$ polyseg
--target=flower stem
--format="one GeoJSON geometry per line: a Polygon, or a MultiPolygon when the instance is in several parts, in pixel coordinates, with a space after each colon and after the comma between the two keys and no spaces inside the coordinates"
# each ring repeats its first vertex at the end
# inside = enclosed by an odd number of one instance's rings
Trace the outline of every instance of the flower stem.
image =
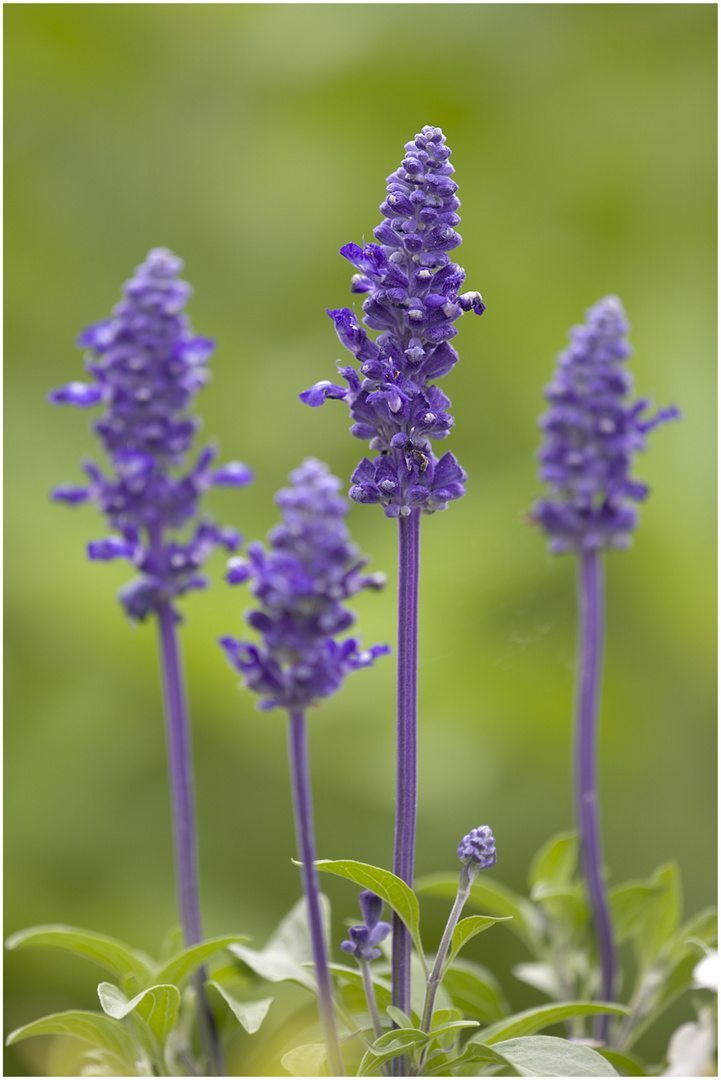
{"type": "Polygon", "coordinates": [[[319,879],[315,863],[316,858],[309,762],[304,711],[289,712],[289,755],[296,835],[299,859],[302,864],[302,878],[308,913],[309,926],[318,990],[318,1002],[321,1025],[328,1060],[329,1074],[333,1076],[346,1076],[337,1033],[332,995],[332,986],[327,958],[320,901],[319,879]]]}
{"type": "Polygon", "coordinates": [[[452,936],[470,892],[473,878],[468,866],[465,866],[461,874],[458,892],[448,919],[437,953],[433,968],[427,980],[426,992],[421,1025],[421,1030],[427,1033],[430,1031],[436,994],[442,980],[445,963],[452,940],[452,936]]]}
{"type": "MultiPolygon", "coordinates": [[[[190,727],[186,693],[173,611],[169,602],[163,602],[158,609],[158,641],[162,675],[171,802],[177,902],[185,947],[197,944],[202,940],[199,893],[198,856],[190,727]]],[[[222,1051],[214,1019],[204,992],[205,971],[201,967],[191,978],[195,990],[199,1033],[210,1075],[225,1076],[222,1051]]]]}
{"type": "MultiPolygon", "coordinates": [[[[413,882],[417,800],[417,667],[418,645],[418,604],[420,557],[420,509],[413,509],[409,515],[399,517],[398,626],[397,727],[397,773],[394,857],[393,872],[412,888],[413,882]]],[[[394,912],[392,920],[392,1003],[405,1013],[410,1015],[411,935],[394,912]]],[[[407,1063],[405,1058],[394,1059],[394,1073],[402,1075],[407,1063]]]]}
{"type": "MultiPolygon", "coordinates": [[[[579,624],[578,665],[575,706],[575,789],[574,793],[576,822],[581,842],[582,865],[590,901],[601,969],[600,1000],[612,1001],[614,992],[615,959],[610,917],[603,880],[603,853],[598,801],[597,763],[598,759],[598,724],[604,640],[604,602],[603,569],[599,552],[592,550],[582,552],[579,561],[578,584],[579,624]]],[[[595,1020],[595,1035],[606,1042],[610,1017],[604,1016],[595,1020]]]]}

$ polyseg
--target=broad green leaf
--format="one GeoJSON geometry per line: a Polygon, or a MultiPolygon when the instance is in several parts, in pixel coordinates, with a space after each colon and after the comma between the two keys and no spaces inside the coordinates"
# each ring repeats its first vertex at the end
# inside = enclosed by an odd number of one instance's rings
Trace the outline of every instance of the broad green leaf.
{"type": "Polygon", "coordinates": [[[494,1045],[494,1049],[501,1053],[514,1067],[520,1075],[530,1076],[574,1077],[595,1076],[618,1076],[617,1072],[609,1062],[590,1047],[552,1036],[532,1036],[523,1038],[515,1038],[494,1045]]]}
{"type": "Polygon", "coordinates": [[[101,983],[98,987],[98,993],[103,1011],[111,1017],[120,1021],[134,1010],[146,1022],[162,1046],[176,1022],[180,1005],[180,993],[174,985],[156,985],[141,992],[129,1001],[122,991],[111,983],[101,983]]]}
{"type": "Polygon", "coordinates": [[[456,1033],[461,1030],[467,1028],[475,1028],[480,1026],[479,1022],[470,1020],[464,1020],[460,1019],[432,1026],[429,1034],[431,1039],[439,1039],[449,1033],[456,1033]]]}
{"type": "Polygon", "coordinates": [[[540,885],[547,885],[555,888],[570,885],[575,877],[578,861],[578,838],[575,831],[556,834],[540,849],[531,862],[528,881],[532,899],[536,899],[535,888],[540,885]]]}
{"type": "MultiPolygon", "coordinates": [[[[301,898],[283,919],[263,950],[251,949],[243,945],[230,946],[230,951],[239,958],[258,975],[270,982],[293,981],[316,993],[316,982],[311,970],[302,965],[312,963],[313,956],[305,900],[301,898]]],[[[328,937],[329,907],[327,898],[321,895],[326,941],[328,937]]]]}
{"type": "MultiPolygon", "coordinates": [[[[452,1069],[458,1066],[493,1063],[512,1068],[511,1062],[493,1047],[477,1042],[469,1042],[461,1055],[453,1059],[444,1061],[440,1066],[424,1068],[424,1075],[452,1075],[452,1069]]],[[[466,1075],[462,1070],[459,1075],[466,1075]]]]}
{"type": "Polygon", "coordinates": [[[648,1075],[643,1064],[640,1059],[633,1055],[616,1050],[603,1047],[597,1052],[618,1069],[623,1069],[624,1073],[629,1076],[639,1076],[643,1077],[648,1075]]]}
{"type": "Polygon", "coordinates": [[[370,889],[390,905],[407,927],[420,957],[424,958],[419,932],[419,911],[417,899],[410,887],[401,879],[389,871],[366,864],[349,860],[334,861],[330,860],[320,860],[315,863],[319,871],[332,873],[350,880],[366,889],[370,889]]]}
{"type": "Polygon", "coordinates": [[[253,1034],[259,1030],[274,999],[272,997],[259,1000],[242,1002],[233,997],[221,984],[215,981],[209,981],[206,985],[214,987],[221,995],[247,1033],[253,1034]]]}
{"type": "Polygon", "coordinates": [[[636,931],[648,906],[658,895],[664,887],[640,881],[632,881],[609,891],[608,898],[614,930],[614,937],[617,946],[629,939],[636,931]]]}
{"type": "Polygon", "coordinates": [[[444,974],[443,985],[454,1005],[460,1008],[462,1012],[482,1022],[491,1023],[508,1014],[509,1008],[497,981],[489,971],[473,962],[456,958],[451,966],[444,974]]]}
{"type": "Polygon", "coordinates": [[[543,905],[548,917],[554,921],[564,926],[567,935],[573,935],[587,923],[589,914],[580,885],[555,886],[548,882],[541,882],[534,888],[532,896],[535,902],[543,905]]]}
{"type": "MultiPolygon", "coordinates": [[[[534,953],[538,947],[541,929],[539,916],[531,902],[501,884],[479,876],[472,886],[468,902],[473,907],[500,917],[513,916],[508,928],[513,931],[534,953]]],[[[419,879],[415,885],[415,893],[435,896],[455,900],[458,889],[459,880],[457,875],[433,874],[419,879]]]]}
{"type": "Polygon", "coordinates": [[[179,985],[211,956],[233,945],[249,940],[247,935],[234,934],[206,940],[194,946],[184,949],[169,960],[156,973],[155,979],[159,983],[170,983],[179,985]]]}
{"type": "Polygon", "coordinates": [[[380,1066],[392,1058],[404,1055],[410,1050],[428,1044],[429,1036],[420,1030],[413,1028],[401,1028],[386,1033],[370,1046],[361,1061],[357,1076],[371,1075],[376,1072],[380,1073],[380,1066]]]}
{"type": "Polygon", "coordinates": [[[676,932],[679,926],[682,903],[680,878],[677,867],[673,862],[658,870],[649,884],[660,890],[646,907],[639,921],[633,940],[640,968],[645,970],[652,966],[658,955],[676,932]]]}
{"type": "Polygon", "coordinates": [[[609,1014],[623,1016],[628,1015],[629,1009],[620,1005],[590,1001],[573,1002],[555,1003],[532,1008],[513,1015],[486,1028],[479,1034],[479,1040],[486,1044],[494,1044],[501,1040],[532,1034],[544,1028],[573,1017],[598,1014],[609,1014]]]}
{"type": "Polygon", "coordinates": [[[281,1065],[293,1076],[301,1076],[318,1077],[327,1072],[326,1065],[326,1053],[324,1044],[306,1044],[295,1048],[281,1057],[281,1065]]]}
{"type": "Polygon", "coordinates": [[[497,917],[483,916],[472,916],[462,919],[454,928],[449,956],[446,965],[450,963],[467,942],[497,922],[508,920],[510,916],[497,917]]]}
{"type": "Polygon", "coordinates": [[[558,982],[558,978],[551,964],[543,962],[529,962],[515,965],[511,970],[514,977],[541,991],[549,997],[556,1000],[562,996],[558,982]]]}
{"type": "Polygon", "coordinates": [[[7,1037],[6,1044],[12,1045],[32,1036],[54,1034],[73,1036],[109,1052],[122,1066],[132,1068],[136,1053],[132,1039],[121,1023],[102,1014],[84,1011],[69,1011],[50,1015],[18,1028],[7,1037]]]}
{"type": "MultiPolygon", "coordinates": [[[[375,975],[371,966],[371,975],[379,1011],[383,1012],[391,1003],[392,999],[391,982],[375,975]]],[[[340,964],[329,963],[329,968],[331,972],[345,980],[352,986],[364,991],[363,979],[359,971],[340,964]]]]}
{"type": "Polygon", "coordinates": [[[65,925],[43,925],[20,931],[10,936],[6,942],[7,949],[17,949],[45,947],[84,957],[96,963],[121,980],[125,987],[135,989],[152,981],[153,961],[144,954],[111,937],[65,925]]]}

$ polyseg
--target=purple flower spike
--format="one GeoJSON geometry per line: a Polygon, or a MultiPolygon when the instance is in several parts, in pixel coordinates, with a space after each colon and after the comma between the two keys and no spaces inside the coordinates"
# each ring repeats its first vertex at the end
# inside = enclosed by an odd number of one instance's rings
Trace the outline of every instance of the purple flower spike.
{"type": "Polygon", "coordinates": [[[215,346],[210,339],[195,336],[183,309],[192,289],[178,277],[183,263],[164,248],[153,249],[123,290],[123,297],[110,318],[88,328],[77,343],[91,351],[85,361],[92,383],[72,382],[48,395],[51,403],[87,408],[101,403],[106,409],[93,426],[110,460],[110,475],[106,476],[92,462],[84,466],[91,483],[85,488],[64,484],[54,490],[53,498],[71,505],[92,500],[120,535],[92,543],[88,550],[90,559],[128,558],[144,574],[121,591],[119,598],[129,616],[138,622],[159,611],[159,606],[191,589],[204,588],[207,580],[197,572],[217,545],[235,551],[240,541],[238,534],[201,519],[189,540],[170,543],[165,537],[166,529],[178,530],[197,517],[201,495],[211,486],[244,486],[252,481],[252,473],[242,462],[232,462],[212,470],[216,451],[206,447],[188,469],[186,461],[199,421],[188,414],[196,393],[208,379],[207,362],[215,346]]]}
{"type": "Polygon", "coordinates": [[[385,220],[373,231],[377,243],[344,245],[340,252],[358,272],[352,279],[352,292],[367,295],[362,304],[364,326],[380,332],[376,340],[370,338],[351,309],[328,310],[341,343],[355,358],[360,368],[338,366],[348,389],[324,379],[300,395],[302,402],[317,408],[329,398],[346,400],[353,420],[352,435],[370,442],[371,450],[381,453],[372,462],[365,458],[354,476],[350,496],[355,502],[380,504],[388,518],[407,517],[415,507],[428,513],[445,509],[449,501],[463,496],[466,476],[451,453],[444,455],[442,472],[454,472],[450,486],[434,478],[439,464],[429,440],[445,438],[453,424],[448,399],[429,381],[448,373],[459,358],[449,342],[457,332],[454,323],[466,310],[480,315],[486,309],[479,292],[458,293],[465,279],[464,269],[451,262],[448,252],[460,245],[457,186],[451,178],[450,152],[440,128],[427,127],[405,146],[406,155],[400,167],[387,180],[387,196],[380,208],[385,220]]]}
{"type": "Polygon", "coordinates": [[[349,927],[349,939],[341,942],[341,949],[359,960],[371,961],[381,956],[381,950],[375,947],[382,942],[390,932],[391,928],[390,924],[379,920],[384,906],[382,899],[369,890],[365,890],[359,897],[364,924],[349,927]]]}
{"type": "Polygon", "coordinates": [[[275,499],[282,512],[282,522],[270,532],[267,552],[260,543],[248,544],[246,560],[234,558],[229,562],[228,581],[233,585],[250,578],[252,593],[261,605],[247,616],[247,621],[261,635],[262,644],[257,645],[225,637],[220,642],[232,666],[242,674],[246,685],[261,696],[261,709],[280,707],[296,712],[339,689],[348,673],[371,665],[377,657],[390,651],[388,647],[376,645],[364,651],[355,637],[339,641],[335,638],[354,624],[355,618],[343,603],[364,588],[380,588],[386,581],[382,574],[366,574],[344,522],[349,509],[348,501],[339,494],[341,483],[321,462],[309,457],[290,477],[292,487],[280,490],[275,499]]]}
{"type": "Polygon", "coordinates": [[[541,464],[539,476],[547,485],[549,496],[536,502],[530,516],[547,532],[552,553],[576,552],[627,547],[639,517],[632,503],[645,499],[649,488],[629,475],[635,454],[645,448],[647,433],[658,425],[681,416],[675,407],[659,410],[655,415],[643,417],[649,405],[645,399],[630,400],[633,380],[624,363],[633,352],[626,338],[629,328],[622,305],[616,296],[607,296],[588,311],[585,325],[572,328],[570,345],[559,357],[555,376],[544,392],[551,408],[539,418],[544,440],[537,457],[541,464]]]}
{"type": "Polygon", "coordinates": [[[458,857],[463,862],[471,861],[480,869],[491,869],[497,862],[495,841],[492,831],[489,826],[481,826],[471,830],[461,841],[458,848],[458,857]]]}

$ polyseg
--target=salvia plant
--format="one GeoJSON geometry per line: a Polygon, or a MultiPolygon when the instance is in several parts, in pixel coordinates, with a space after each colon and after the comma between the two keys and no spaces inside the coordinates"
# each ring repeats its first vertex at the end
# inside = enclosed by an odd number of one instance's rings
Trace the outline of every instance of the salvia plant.
{"type": "Polygon", "coordinates": [[[551,553],[576,555],[578,566],[578,641],[573,748],[574,830],[551,838],[530,864],[528,896],[515,893],[496,878],[496,840],[489,824],[474,825],[456,846],[460,868],[415,880],[418,622],[421,516],[445,509],[465,493],[466,474],[450,451],[438,456],[433,445],[451,432],[450,401],[434,381],[450,373],[459,358],[452,344],[460,314],[486,310],[479,292],[462,292],[465,274],[449,255],[460,243],[457,189],[443,131],[427,126],[406,147],[400,167],[389,176],[374,243],[346,244],[340,252],[353,265],[352,292],[363,297],[361,322],[350,307],[327,312],[355,364],[338,363],[342,384],[324,379],[299,395],[312,408],[331,398],[348,404],[354,434],[370,448],[350,478],[350,501],[379,506],[398,526],[396,701],[397,768],[392,870],[348,859],[317,858],[307,725],[310,708],[342,689],[346,677],[391,652],[387,645],[361,646],[347,602],[362,590],[383,588],[385,575],[369,571],[347,531],[350,503],[328,465],[308,456],[274,498],[282,519],[267,537],[228,559],[227,583],[250,588],[249,636],[219,638],[225,656],[261,709],[286,715],[291,790],[302,895],[263,948],[251,947],[243,933],[205,939],[202,932],[189,713],[180,651],[180,596],[209,584],[201,569],[216,546],[238,553],[241,535],[200,514],[201,495],[212,485],[243,487],[253,476],[240,461],[218,467],[212,447],[187,460],[198,425],[191,406],[205,380],[214,342],[194,335],[184,311],[191,290],[178,276],[183,264],[166,249],[153,249],[127,285],[112,315],[80,335],[90,382],[71,382],[50,394],[50,402],[104,410],[94,425],[108,464],[85,463],[86,483],[58,486],[52,498],[70,505],[94,502],[106,519],[111,534],[87,545],[90,560],[127,559],[138,573],[118,598],[131,622],[156,624],[166,730],[179,924],[155,958],[102,933],[58,925],[38,926],[11,936],[8,948],[47,947],[88,958],[113,979],[98,984],[99,1011],[71,1010],[32,1021],[8,1035],[8,1044],[41,1034],[74,1036],[86,1045],[82,1075],[190,1076],[227,1074],[227,1042],[241,1027],[246,1034],[237,1075],[344,1076],[520,1076],[707,1075],[714,1073],[714,995],[717,990],[716,915],[711,908],[683,921],[679,873],[671,862],[647,879],[607,887],[598,792],[598,737],[605,615],[603,572],[606,552],[628,547],[647,488],[631,471],[651,429],[680,415],[674,406],[649,415],[649,402],[633,398],[625,313],[613,295],[596,303],[560,355],[541,420],[540,479],[547,487],[528,516],[547,536],[551,553]],[[528,955],[513,975],[544,993],[548,1003],[515,1013],[498,980],[485,966],[460,955],[468,941],[497,924],[517,937],[528,955]],[[675,1031],[662,1061],[644,1062],[637,1041],[678,996],[695,988],[696,1019],[675,1031]],[[343,941],[334,939],[321,874],[343,877],[361,890],[343,941]],[[421,931],[419,899],[428,895],[449,902],[447,922],[435,949],[421,931]],[[279,1025],[265,1024],[280,983],[296,984],[279,1025]]]}

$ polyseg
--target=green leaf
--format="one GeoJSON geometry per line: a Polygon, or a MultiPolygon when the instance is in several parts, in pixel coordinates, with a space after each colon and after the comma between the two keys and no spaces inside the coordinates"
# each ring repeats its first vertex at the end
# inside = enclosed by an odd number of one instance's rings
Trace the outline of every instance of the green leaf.
{"type": "MultiPolygon", "coordinates": [[[[313,958],[305,899],[300,899],[283,919],[263,950],[254,950],[242,945],[231,946],[230,951],[261,977],[272,982],[293,981],[316,993],[316,982],[311,970],[302,965],[312,963],[313,958]]],[[[325,896],[321,896],[325,934],[327,940],[330,914],[328,901],[325,896]]]]}
{"type": "Polygon", "coordinates": [[[580,885],[565,886],[555,885],[548,882],[541,882],[533,889],[533,900],[537,903],[542,905],[550,919],[566,928],[566,934],[572,936],[588,922],[589,915],[585,900],[580,885]]]}
{"type": "Polygon", "coordinates": [[[141,992],[129,1002],[124,993],[111,983],[102,983],[97,987],[101,1005],[105,1013],[114,1019],[121,1020],[134,1010],[146,1022],[162,1046],[177,1020],[180,1004],[180,993],[174,985],[156,985],[141,992]]]}
{"type": "Polygon", "coordinates": [[[480,1027],[479,1022],[470,1020],[465,1020],[459,1019],[440,1024],[432,1027],[429,1033],[431,1039],[438,1039],[451,1032],[456,1033],[462,1029],[480,1027]]]}
{"type": "Polygon", "coordinates": [[[206,985],[214,987],[221,995],[247,1033],[253,1034],[259,1030],[274,999],[272,997],[254,1001],[241,1002],[232,996],[219,982],[209,981],[206,985]]]}
{"type": "Polygon", "coordinates": [[[282,1066],[293,1076],[305,1076],[316,1077],[327,1074],[325,1045],[321,1044],[307,1044],[299,1046],[284,1054],[281,1060],[282,1066]]]}
{"type": "Polygon", "coordinates": [[[544,962],[530,962],[515,965],[511,970],[514,977],[539,990],[549,997],[556,1000],[563,996],[560,989],[557,975],[551,964],[544,962]]]}
{"type": "Polygon", "coordinates": [[[598,1053],[613,1065],[617,1070],[622,1069],[627,1076],[646,1076],[648,1075],[643,1064],[640,1059],[633,1055],[616,1050],[603,1047],[598,1049],[598,1053]]]}
{"type": "Polygon", "coordinates": [[[366,889],[370,889],[390,905],[408,928],[419,956],[423,959],[423,952],[419,932],[419,910],[416,896],[407,884],[389,871],[366,864],[349,860],[332,861],[328,860],[320,860],[316,862],[317,870],[331,873],[350,880],[366,889]]]}
{"type": "Polygon", "coordinates": [[[515,1038],[495,1045],[494,1049],[501,1053],[510,1062],[520,1075],[531,1076],[574,1077],[619,1075],[608,1061],[590,1047],[552,1036],[532,1036],[523,1038],[515,1038]]]}
{"type": "Polygon", "coordinates": [[[486,916],[471,916],[461,920],[454,929],[447,964],[451,962],[467,942],[496,923],[511,918],[511,916],[494,917],[486,916]]]}
{"type": "Polygon", "coordinates": [[[646,970],[651,967],[659,954],[674,935],[679,926],[682,903],[680,877],[675,863],[670,863],[658,870],[649,884],[658,888],[657,894],[646,907],[640,919],[633,939],[640,968],[646,970]]]}
{"type": "MultiPolygon", "coordinates": [[[[511,1062],[494,1048],[478,1042],[469,1042],[460,1056],[450,1060],[446,1060],[440,1065],[435,1068],[428,1068],[424,1070],[424,1075],[452,1075],[451,1070],[458,1066],[471,1065],[478,1063],[491,1063],[513,1068],[511,1062]]],[[[459,1075],[465,1075],[462,1071],[459,1075]]]]}
{"type": "Polygon", "coordinates": [[[632,881],[609,891],[608,897],[614,930],[615,942],[619,945],[630,938],[636,931],[644,917],[646,910],[650,904],[665,887],[640,881],[632,881]]]}
{"type": "Polygon", "coordinates": [[[102,1014],[84,1011],[69,1011],[50,1015],[18,1028],[9,1035],[5,1045],[12,1045],[32,1036],[54,1034],[73,1036],[100,1048],[112,1055],[115,1060],[125,1068],[132,1068],[136,1053],[132,1039],[121,1023],[102,1014]]]}
{"type": "Polygon", "coordinates": [[[590,1001],[556,1003],[535,1007],[513,1015],[485,1029],[480,1033],[479,1040],[487,1044],[496,1044],[499,1040],[528,1035],[547,1027],[573,1017],[598,1014],[609,1014],[623,1016],[628,1015],[629,1011],[626,1007],[620,1005],[590,1001]]]}
{"type": "Polygon", "coordinates": [[[429,1037],[426,1033],[414,1028],[401,1028],[385,1033],[369,1047],[361,1061],[357,1075],[361,1076],[370,1075],[375,1072],[380,1072],[380,1066],[389,1060],[407,1053],[413,1048],[419,1047],[428,1043],[429,1037]]]}
{"type": "Polygon", "coordinates": [[[575,831],[556,834],[542,847],[533,859],[530,866],[528,881],[532,899],[536,900],[535,889],[539,884],[556,888],[570,885],[575,877],[578,861],[578,837],[575,831]]]}
{"type": "Polygon", "coordinates": [[[499,984],[492,974],[480,965],[473,962],[456,958],[444,974],[443,985],[454,1005],[461,1009],[462,1013],[468,1014],[482,1022],[491,1023],[508,1014],[509,1008],[504,998],[499,984]]]}
{"type": "Polygon", "coordinates": [[[153,961],[144,954],[111,937],[69,926],[53,924],[33,927],[13,934],[6,940],[6,948],[11,949],[45,947],[84,957],[94,962],[121,980],[125,987],[134,989],[152,981],[153,961]]]}
{"type": "Polygon", "coordinates": [[[206,940],[196,945],[182,950],[164,964],[156,974],[155,979],[160,983],[170,983],[178,985],[198,968],[211,956],[235,944],[249,940],[247,935],[233,934],[206,940]]]}
{"type": "MultiPolygon", "coordinates": [[[[513,916],[513,921],[509,923],[509,927],[534,953],[539,945],[541,929],[539,915],[531,902],[496,881],[479,877],[472,885],[468,901],[471,906],[498,916],[513,916]]],[[[458,889],[458,876],[443,874],[432,874],[419,879],[415,885],[415,893],[435,896],[455,900],[458,889]]]]}
{"type": "Polygon", "coordinates": [[[387,1014],[391,1020],[397,1027],[398,1029],[413,1028],[414,1026],[411,1018],[400,1009],[390,1004],[386,1009],[387,1014]]]}

